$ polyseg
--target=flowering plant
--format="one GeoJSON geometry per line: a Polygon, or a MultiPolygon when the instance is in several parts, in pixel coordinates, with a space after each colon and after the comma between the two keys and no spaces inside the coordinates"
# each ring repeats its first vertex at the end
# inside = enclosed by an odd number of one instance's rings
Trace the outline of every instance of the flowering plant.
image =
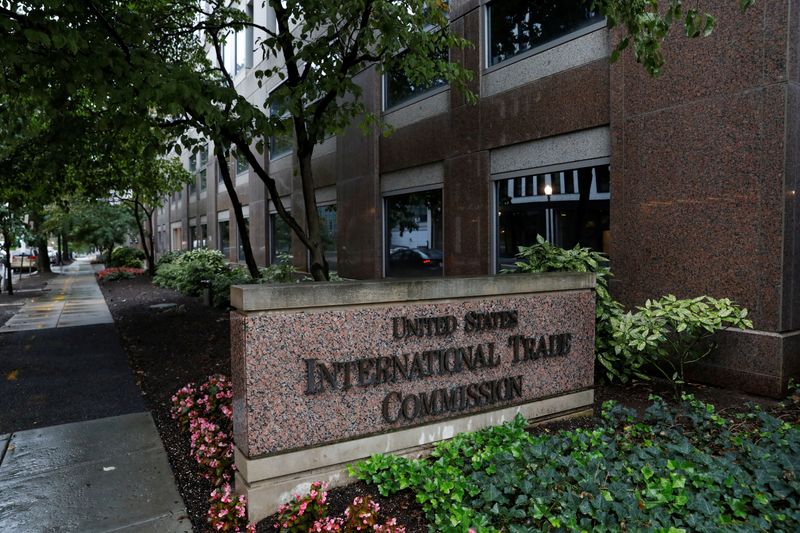
{"type": "Polygon", "coordinates": [[[182,430],[190,433],[191,453],[201,468],[202,475],[217,487],[211,493],[209,502],[208,521],[214,531],[254,533],[256,527],[247,524],[246,500],[244,496],[232,495],[230,484],[235,469],[234,458],[234,444],[232,438],[232,401],[233,395],[231,383],[224,375],[213,375],[198,387],[190,383],[178,390],[172,398],[171,416],[177,420],[182,430]]]}
{"type": "Polygon", "coordinates": [[[247,517],[246,500],[246,496],[232,494],[230,485],[226,483],[220,488],[214,489],[211,493],[208,514],[208,521],[214,531],[245,533],[255,533],[255,526],[252,524],[246,524],[247,517]]]}
{"type": "Polygon", "coordinates": [[[110,267],[96,273],[96,276],[99,282],[108,281],[116,281],[122,279],[130,279],[136,276],[140,276],[144,274],[144,270],[140,268],[126,267],[110,267]]]}
{"type": "Polygon", "coordinates": [[[192,454],[201,467],[203,476],[216,486],[230,481],[235,467],[232,434],[232,412],[231,403],[233,395],[230,381],[224,375],[212,375],[207,381],[196,388],[192,383],[181,388],[172,398],[172,417],[178,421],[182,429],[190,431],[190,442],[192,454]]]}
{"type": "Polygon", "coordinates": [[[322,532],[345,533],[352,533],[360,531],[370,531],[380,533],[405,533],[405,528],[397,525],[395,517],[388,519],[384,524],[380,524],[378,518],[380,507],[370,496],[356,497],[344,513],[344,518],[327,516],[328,508],[327,503],[327,484],[317,481],[312,484],[309,493],[304,496],[298,494],[291,500],[278,509],[278,522],[273,525],[283,533],[317,533],[322,532]]]}
{"type": "Polygon", "coordinates": [[[317,481],[312,483],[309,493],[304,496],[296,494],[293,499],[278,508],[278,522],[274,525],[283,532],[304,533],[311,531],[314,523],[324,518],[327,514],[327,484],[317,481]]]}

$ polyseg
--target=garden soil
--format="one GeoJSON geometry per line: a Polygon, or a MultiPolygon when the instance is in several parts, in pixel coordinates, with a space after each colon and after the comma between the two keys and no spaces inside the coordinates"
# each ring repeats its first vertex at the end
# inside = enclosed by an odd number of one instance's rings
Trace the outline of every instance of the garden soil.
{"type": "MultiPolygon", "coordinates": [[[[128,280],[101,283],[102,289],[129,359],[135,377],[162,438],[180,491],[196,531],[209,531],[206,522],[207,503],[212,487],[201,477],[194,461],[190,456],[188,437],[182,433],[170,414],[170,397],[182,386],[190,382],[201,383],[207,376],[218,373],[230,375],[230,348],[229,315],[227,311],[204,306],[200,298],[185,297],[174,291],[153,286],[147,276],[128,280]],[[177,305],[165,310],[152,309],[153,304],[173,303],[177,305]]],[[[331,516],[340,515],[355,496],[371,494],[381,506],[381,518],[396,517],[408,533],[427,532],[423,511],[411,492],[406,491],[390,498],[381,498],[373,487],[360,482],[329,492],[331,516]]],[[[648,397],[654,393],[669,399],[673,391],[666,384],[649,382],[625,386],[597,386],[597,410],[604,400],[615,400],[641,411],[649,404],[648,397]]],[[[715,404],[724,414],[742,410],[751,400],[769,407],[777,402],[740,393],[699,385],[690,385],[688,390],[701,400],[715,404]]],[[[536,426],[531,430],[550,432],[594,425],[597,418],[583,417],[552,422],[536,426]]],[[[267,518],[258,525],[258,531],[273,531],[274,518],[267,518]]],[[[2,294],[0,304],[6,300],[2,294]]]]}

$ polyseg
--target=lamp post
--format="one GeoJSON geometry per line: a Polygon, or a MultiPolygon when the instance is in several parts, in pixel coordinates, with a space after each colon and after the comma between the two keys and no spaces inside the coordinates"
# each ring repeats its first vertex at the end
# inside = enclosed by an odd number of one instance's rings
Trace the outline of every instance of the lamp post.
{"type": "Polygon", "coordinates": [[[552,210],[550,207],[550,203],[553,190],[551,185],[547,184],[544,188],[544,192],[547,198],[546,219],[546,224],[547,240],[553,244],[553,223],[552,210]]]}

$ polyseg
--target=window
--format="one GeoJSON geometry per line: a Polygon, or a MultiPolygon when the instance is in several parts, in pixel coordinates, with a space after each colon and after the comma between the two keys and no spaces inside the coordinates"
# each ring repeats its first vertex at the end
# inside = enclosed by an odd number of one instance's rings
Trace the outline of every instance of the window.
{"type": "Polygon", "coordinates": [[[284,254],[291,255],[291,235],[289,226],[278,214],[274,213],[270,215],[271,245],[271,263],[276,263],[279,255],[284,254]]]}
{"type": "Polygon", "coordinates": [[[386,213],[387,242],[386,258],[386,277],[397,277],[442,276],[443,270],[442,190],[438,189],[389,197],[385,199],[386,213]]]}
{"type": "Polygon", "coordinates": [[[497,181],[497,270],[512,268],[519,247],[535,244],[537,235],[541,235],[554,244],[564,248],[571,248],[577,244],[607,253],[609,240],[610,190],[610,174],[608,163],[545,173],[525,175],[497,181]],[[545,194],[548,184],[551,188],[551,195],[545,194]]]}
{"type": "Polygon", "coordinates": [[[190,224],[189,229],[189,245],[190,249],[196,249],[198,244],[197,226],[194,224],[190,224]]]}
{"type": "Polygon", "coordinates": [[[235,33],[235,58],[234,62],[235,66],[234,75],[237,75],[245,69],[246,59],[246,30],[241,30],[235,33]]]}
{"type": "Polygon", "coordinates": [[[277,98],[270,103],[270,116],[283,119],[282,122],[285,127],[284,130],[275,135],[269,137],[269,141],[270,159],[273,160],[293,152],[294,138],[290,120],[288,120],[290,115],[284,102],[279,98],[277,98]]]}
{"type": "Polygon", "coordinates": [[[180,226],[172,227],[172,237],[171,250],[179,250],[183,249],[182,233],[182,229],[180,226]]]}
{"type": "Polygon", "coordinates": [[[249,165],[247,160],[245,156],[241,154],[237,154],[236,159],[236,172],[237,176],[247,173],[249,169],[249,165]]]}
{"type": "Polygon", "coordinates": [[[569,0],[532,2],[528,0],[503,0],[492,2],[487,6],[489,54],[489,64],[494,65],[524,52],[552,42],[569,34],[603,21],[603,17],[591,8],[591,0],[569,0]]]}
{"type": "Polygon", "coordinates": [[[328,263],[330,271],[337,271],[336,227],[337,221],[337,209],[335,204],[324,206],[318,206],[318,214],[320,219],[322,238],[325,249],[325,257],[328,263]]]}
{"type": "Polygon", "coordinates": [[[196,154],[192,153],[189,159],[188,170],[192,175],[193,179],[189,186],[189,191],[190,199],[193,197],[196,191],[197,177],[197,161],[196,154]]]}
{"type": "Polygon", "coordinates": [[[207,229],[207,223],[200,223],[200,231],[198,237],[199,242],[197,247],[201,247],[203,248],[207,247],[208,232],[207,229]]]}
{"type": "Polygon", "coordinates": [[[199,170],[198,174],[200,187],[200,193],[206,191],[207,187],[207,166],[209,153],[208,150],[208,144],[206,143],[201,149],[198,155],[198,160],[199,170]]]}
{"type": "Polygon", "coordinates": [[[223,37],[226,41],[222,43],[221,50],[221,55],[224,63],[224,67],[227,72],[232,75],[236,72],[236,48],[237,34],[234,33],[233,35],[229,34],[223,37]]]}
{"type": "Polygon", "coordinates": [[[229,257],[230,251],[229,220],[218,221],[218,249],[222,252],[226,259],[229,257]]]}
{"type": "MultiPolygon", "coordinates": [[[[233,75],[236,76],[247,68],[252,68],[253,62],[254,35],[252,26],[248,26],[235,33],[234,68],[233,75]]],[[[253,23],[254,17],[253,2],[249,2],[246,7],[247,20],[253,23]]]]}
{"type": "MultiPolygon", "coordinates": [[[[241,261],[245,261],[244,244],[243,245],[244,237],[241,233],[239,233],[238,260],[241,261]]],[[[245,226],[247,229],[249,235],[249,218],[245,217],[245,226]]]]}
{"type": "MultiPolygon", "coordinates": [[[[384,108],[387,109],[397,106],[407,101],[415,98],[437,88],[447,84],[446,80],[441,78],[425,83],[418,83],[413,81],[399,65],[396,65],[388,70],[384,76],[384,83],[385,97],[384,108]]],[[[447,49],[443,49],[438,54],[438,59],[446,61],[449,57],[449,53],[447,49]]]]}

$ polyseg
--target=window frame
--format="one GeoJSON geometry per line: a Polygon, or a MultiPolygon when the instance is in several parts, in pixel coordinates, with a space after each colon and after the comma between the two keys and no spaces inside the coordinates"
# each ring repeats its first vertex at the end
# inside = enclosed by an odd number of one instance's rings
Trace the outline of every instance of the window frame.
{"type": "MultiPolygon", "coordinates": [[[[382,113],[387,114],[404,108],[447,91],[451,88],[450,84],[446,79],[442,85],[433,86],[419,94],[405,99],[391,105],[390,106],[388,100],[389,86],[388,79],[389,71],[384,71],[381,76],[381,95],[382,113]]],[[[452,60],[451,50],[448,48],[448,63],[452,60]]],[[[404,49],[396,55],[407,53],[404,49]]]]}
{"type": "Polygon", "coordinates": [[[504,67],[529,58],[566,43],[607,27],[607,19],[603,18],[602,20],[564,35],[560,37],[529,49],[514,55],[493,65],[491,63],[491,20],[490,7],[492,3],[499,0],[486,0],[483,4],[481,9],[483,18],[482,31],[483,61],[484,63],[483,74],[489,73],[504,67]]]}
{"type": "Polygon", "coordinates": [[[382,279],[387,279],[388,258],[389,244],[387,241],[388,225],[388,220],[387,199],[389,198],[411,194],[418,192],[422,192],[440,190],[442,195],[442,227],[443,225],[442,244],[442,277],[446,277],[444,262],[445,253],[444,246],[445,245],[444,238],[446,234],[443,227],[447,224],[444,212],[444,183],[436,183],[438,184],[423,185],[383,192],[381,195],[381,237],[382,251],[381,256],[382,262],[382,279]]]}
{"type": "MultiPolygon", "coordinates": [[[[504,180],[533,175],[547,174],[551,173],[605,165],[609,165],[609,172],[613,174],[613,168],[611,168],[611,156],[593,158],[523,169],[494,174],[490,174],[489,184],[492,203],[492,208],[489,212],[490,216],[489,227],[491,232],[490,237],[490,256],[489,260],[490,272],[498,273],[499,240],[498,235],[499,226],[498,222],[499,204],[499,183],[504,180]]],[[[608,194],[610,206],[610,193],[599,193],[608,194]]]]}
{"type": "MultiPolygon", "coordinates": [[[[272,162],[290,155],[294,153],[296,148],[295,145],[294,131],[293,126],[288,129],[291,135],[291,148],[283,152],[275,154],[274,153],[273,147],[275,143],[275,135],[270,135],[268,139],[269,161],[272,162]]],[[[287,119],[291,119],[292,116],[287,107],[286,111],[280,115],[279,120],[284,121],[287,119]]],[[[283,87],[283,84],[278,84],[269,94],[275,93],[276,92],[283,87]]],[[[276,102],[272,101],[269,108],[270,117],[276,116],[278,115],[272,115],[272,105],[276,102]]]]}

